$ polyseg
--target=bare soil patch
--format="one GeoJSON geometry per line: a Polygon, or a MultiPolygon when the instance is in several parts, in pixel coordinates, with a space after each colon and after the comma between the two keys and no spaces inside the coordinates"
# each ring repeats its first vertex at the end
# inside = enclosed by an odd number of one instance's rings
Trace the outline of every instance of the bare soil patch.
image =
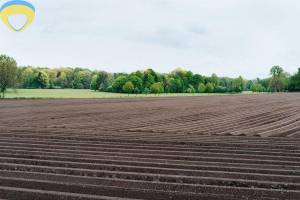
{"type": "Polygon", "coordinates": [[[147,199],[151,200],[184,199],[234,200],[251,199],[300,199],[300,94],[280,94],[169,98],[65,100],[8,100],[0,101],[0,199],[26,200],[31,199],[69,199],[80,200],[103,199],[147,199]]]}

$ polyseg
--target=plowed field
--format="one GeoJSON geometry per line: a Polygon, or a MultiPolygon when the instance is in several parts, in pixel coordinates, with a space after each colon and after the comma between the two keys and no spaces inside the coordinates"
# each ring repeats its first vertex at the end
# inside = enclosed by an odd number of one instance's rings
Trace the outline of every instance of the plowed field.
{"type": "Polygon", "coordinates": [[[173,199],[178,200],[230,200],[257,199],[276,200],[281,199],[300,200],[300,94],[267,94],[259,95],[193,97],[168,98],[68,100],[8,100],[0,101],[0,199],[23,200],[39,199],[52,200],[91,200],[95,199],[120,200],[130,199],[163,200],[173,199]]]}

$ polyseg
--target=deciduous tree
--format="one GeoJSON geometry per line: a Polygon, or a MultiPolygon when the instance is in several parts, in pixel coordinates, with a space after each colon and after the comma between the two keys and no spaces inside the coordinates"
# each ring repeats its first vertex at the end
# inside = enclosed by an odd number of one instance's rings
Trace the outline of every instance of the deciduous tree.
{"type": "Polygon", "coordinates": [[[209,93],[213,93],[214,91],[214,87],[212,83],[207,83],[206,86],[206,92],[209,93]]]}
{"type": "Polygon", "coordinates": [[[296,75],[291,76],[289,84],[289,91],[298,91],[299,93],[300,89],[300,67],[298,70],[298,73],[294,74],[296,75]]]}
{"type": "Polygon", "coordinates": [[[273,66],[270,71],[270,72],[272,76],[270,83],[270,86],[273,92],[280,92],[284,91],[288,84],[288,77],[286,73],[284,71],[280,66],[273,66]]]}
{"type": "Polygon", "coordinates": [[[127,77],[124,75],[120,75],[122,76],[119,76],[114,80],[112,84],[112,88],[113,92],[117,92],[121,93],[123,91],[123,87],[127,81],[127,77]]]}
{"type": "Polygon", "coordinates": [[[36,79],[36,81],[38,85],[38,87],[44,89],[49,87],[49,79],[47,73],[43,72],[45,71],[40,71],[37,76],[36,79]]]}
{"type": "Polygon", "coordinates": [[[124,90],[122,91],[128,94],[132,94],[133,93],[135,88],[134,87],[133,83],[131,81],[127,81],[123,87],[122,89],[124,90]]]}
{"type": "MultiPolygon", "coordinates": [[[[17,64],[15,60],[12,58],[5,55],[0,55],[0,92],[2,93],[2,97],[5,98],[5,93],[8,87],[13,87],[16,83],[17,68],[17,64]]],[[[1,99],[1,95],[0,93],[0,97],[1,99]]]]}
{"type": "Polygon", "coordinates": [[[251,91],[254,92],[264,92],[265,90],[265,89],[261,84],[257,83],[253,84],[251,87],[251,91]]]}
{"type": "Polygon", "coordinates": [[[150,87],[151,93],[157,94],[165,92],[164,91],[164,89],[162,83],[159,82],[157,83],[152,84],[151,89],[150,87]]]}
{"type": "Polygon", "coordinates": [[[198,92],[201,93],[205,93],[206,91],[206,87],[204,83],[200,83],[198,87],[198,92]]]}

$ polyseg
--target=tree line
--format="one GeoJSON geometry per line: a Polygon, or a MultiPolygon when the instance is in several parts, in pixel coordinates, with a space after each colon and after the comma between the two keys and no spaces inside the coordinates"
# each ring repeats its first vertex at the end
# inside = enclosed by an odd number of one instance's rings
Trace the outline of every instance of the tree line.
{"type": "Polygon", "coordinates": [[[46,89],[62,89],[66,88],[81,89],[91,89],[95,91],[135,94],[164,93],[238,93],[243,91],[264,92],[300,91],[300,67],[297,74],[290,75],[284,71],[282,67],[278,66],[273,66],[270,71],[270,77],[263,79],[258,78],[254,80],[247,80],[240,76],[236,78],[223,77],[219,77],[215,74],[208,76],[198,74],[179,68],[169,73],[159,73],[150,68],[142,71],[138,71],[131,73],[111,73],[104,71],[91,70],[82,68],[46,68],[26,66],[24,67],[18,67],[16,61],[12,58],[5,55],[0,55],[0,90],[3,97],[7,88],[9,87],[34,89],[39,88],[46,89]]]}

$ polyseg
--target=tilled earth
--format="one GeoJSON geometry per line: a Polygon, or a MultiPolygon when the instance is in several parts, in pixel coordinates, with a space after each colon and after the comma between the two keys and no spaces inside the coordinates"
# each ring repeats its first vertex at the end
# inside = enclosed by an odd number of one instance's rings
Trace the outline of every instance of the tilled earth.
{"type": "Polygon", "coordinates": [[[198,97],[126,99],[60,100],[8,100],[0,101],[0,199],[25,200],[37,199],[48,200],[84,200],[105,199],[109,200],[124,199],[198,200],[202,199],[215,200],[247,200],[264,199],[268,200],[283,199],[300,200],[300,94],[294,94],[278,94],[198,97]]]}

